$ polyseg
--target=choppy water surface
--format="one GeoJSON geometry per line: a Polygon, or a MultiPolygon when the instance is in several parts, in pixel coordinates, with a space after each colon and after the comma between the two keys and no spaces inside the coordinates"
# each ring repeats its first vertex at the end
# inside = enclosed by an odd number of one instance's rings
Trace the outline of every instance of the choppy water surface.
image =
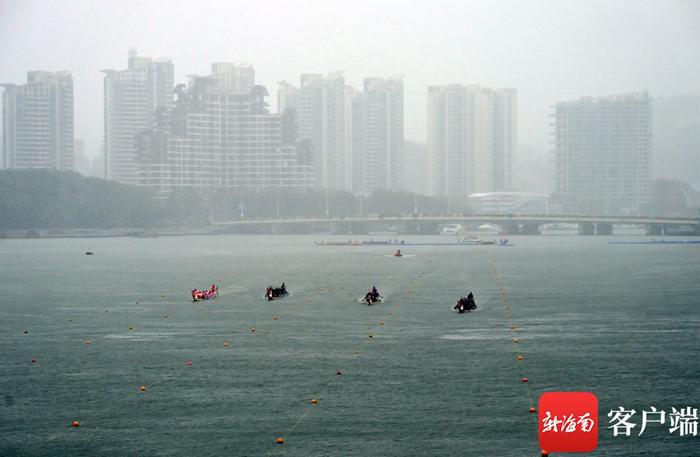
{"type": "Polygon", "coordinates": [[[310,237],[261,237],[225,236],[142,239],[54,240],[0,240],[0,455],[101,456],[147,455],[308,456],[539,456],[535,419],[527,410],[543,391],[593,391],[599,397],[602,428],[597,456],[700,455],[700,439],[669,435],[667,427],[650,425],[643,436],[613,437],[604,414],[619,406],[637,409],[700,406],[700,246],[608,245],[603,237],[516,237],[514,247],[407,247],[401,250],[416,257],[388,258],[389,249],[374,247],[315,247],[310,237]],[[479,310],[462,316],[450,312],[455,300],[468,288],[475,292],[479,310]],[[189,290],[218,282],[221,297],[194,305],[189,299],[189,290]],[[266,285],[285,281],[292,295],[270,303],[262,299],[266,285]],[[369,308],[356,300],[375,284],[387,300],[369,308]],[[285,437],[285,445],[274,444],[276,437],[285,437]],[[81,428],[70,428],[73,420],[81,421],[81,428]],[[83,255],[91,245],[96,255],[83,255]],[[513,311],[509,321],[505,304],[513,311]]]}

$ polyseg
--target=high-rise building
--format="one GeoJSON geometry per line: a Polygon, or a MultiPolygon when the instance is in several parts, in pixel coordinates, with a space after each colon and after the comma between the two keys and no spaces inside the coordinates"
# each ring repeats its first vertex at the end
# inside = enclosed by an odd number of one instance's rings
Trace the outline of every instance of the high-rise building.
{"type": "Polygon", "coordinates": [[[297,88],[286,82],[280,83],[280,90],[278,94],[278,106],[281,113],[286,109],[296,110],[299,133],[299,139],[308,141],[314,152],[315,174],[316,187],[340,190],[352,190],[352,179],[351,175],[352,163],[346,150],[347,146],[346,136],[348,131],[346,116],[346,86],[343,74],[338,72],[324,76],[320,74],[301,74],[301,86],[297,88]]]}
{"type": "Polygon", "coordinates": [[[240,93],[249,94],[255,85],[255,72],[253,67],[247,64],[243,65],[237,65],[231,62],[218,62],[211,65],[211,77],[217,81],[217,86],[224,90],[236,93],[240,93]]]}
{"type": "Polygon", "coordinates": [[[159,108],[171,108],[173,101],[173,63],[166,59],[155,60],[147,57],[138,57],[133,49],[129,55],[127,70],[104,70],[104,119],[105,175],[107,179],[135,185],[138,181],[138,165],[136,161],[135,136],[141,131],[150,127],[154,113],[159,108]]]}
{"type": "Polygon", "coordinates": [[[153,127],[137,135],[137,148],[140,165],[139,184],[152,189],[162,197],[175,190],[190,189],[204,192],[222,189],[254,190],[273,189],[288,189],[305,190],[313,187],[313,161],[296,142],[295,122],[287,115],[269,114],[265,98],[268,94],[265,87],[252,85],[247,93],[241,92],[242,86],[228,77],[221,78],[221,72],[205,77],[192,77],[188,85],[180,84],[175,89],[177,99],[172,109],[162,108],[157,110],[153,119],[153,127]]]}
{"type": "Polygon", "coordinates": [[[700,95],[681,94],[670,96],[655,96],[653,102],[653,113],[652,126],[653,130],[652,149],[652,177],[661,178],[676,179],[687,182],[696,188],[700,189],[700,95]]]}
{"type": "Polygon", "coordinates": [[[428,141],[430,189],[430,194],[453,196],[463,198],[474,192],[510,191],[512,160],[517,142],[517,93],[515,89],[490,89],[477,86],[453,84],[444,86],[429,86],[428,91],[428,141]]]}
{"type": "Polygon", "coordinates": [[[403,152],[404,131],[403,112],[403,82],[400,77],[386,79],[382,78],[365,78],[364,83],[364,90],[362,96],[362,111],[361,144],[353,151],[360,166],[357,182],[361,183],[360,191],[371,192],[377,189],[399,190],[403,188],[404,159],[403,152]]]}
{"type": "Polygon", "coordinates": [[[646,92],[636,93],[596,98],[586,97],[576,101],[560,102],[554,108],[556,175],[556,194],[565,211],[578,213],[611,215],[648,213],[651,200],[651,99],[646,92]]]}
{"type": "Polygon", "coordinates": [[[50,168],[62,170],[72,170],[74,166],[74,119],[73,80],[70,72],[28,71],[27,85],[3,84],[3,144],[2,169],[50,168]]]}

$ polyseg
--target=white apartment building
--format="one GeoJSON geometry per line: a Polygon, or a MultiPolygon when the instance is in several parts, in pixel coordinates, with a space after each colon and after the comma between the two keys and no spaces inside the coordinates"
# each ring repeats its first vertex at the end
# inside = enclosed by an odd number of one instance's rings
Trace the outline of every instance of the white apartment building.
{"type": "Polygon", "coordinates": [[[451,84],[444,86],[429,86],[428,91],[428,149],[429,159],[428,168],[431,194],[464,197],[475,192],[507,191],[511,188],[512,162],[517,142],[517,93],[515,89],[492,89],[468,85],[451,84]]]}
{"type": "Polygon", "coordinates": [[[74,170],[74,107],[73,80],[70,72],[29,71],[27,77],[27,83],[22,85],[10,84],[3,84],[3,144],[1,168],[9,169],[48,168],[63,170],[74,170]]]}
{"type": "Polygon", "coordinates": [[[128,184],[136,184],[138,180],[138,165],[136,161],[135,137],[138,133],[151,126],[154,112],[160,107],[171,108],[173,101],[173,63],[166,59],[155,60],[147,57],[138,57],[133,49],[129,55],[127,70],[104,70],[104,136],[105,158],[105,178],[128,184]]]}
{"type": "Polygon", "coordinates": [[[281,82],[278,94],[278,107],[281,114],[287,109],[296,110],[299,135],[299,139],[310,141],[314,154],[316,187],[339,190],[352,190],[352,156],[345,151],[348,146],[346,136],[349,131],[346,104],[346,88],[344,76],[340,71],[325,76],[321,74],[301,74],[301,86],[298,88],[286,82],[281,82]]]}
{"type": "Polygon", "coordinates": [[[301,157],[293,141],[284,141],[282,115],[268,113],[264,99],[268,94],[263,86],[255,86],[247,93],[238,92],[239,83],[229,84],[235,79],[212,76],[192,78],[187,86],[180,85],[176,88],[177,100],[173,109],[157,111],[153,127],[139,136],[138,152],[141,169],[139,183],[163,196],[175,190],[191,189],[203,192],[224,189],[252,190],[277,189],[309,189],[313,187],[313,163],[311,158],[301,157]]]}
{"type": "Polygon", "coordinates": [[[365,78],[364,83],[364,90],[362,95],[361,138],[361,143],[355,150],[360,167],[358,180],[361,184],[359,191],[368,193],[378,189],[399,190],[403,188],[404,161],[403,150],[404,135],[403,90],[403,82],[400,77],[388,78],[365,78]]]}
{"type": "Polygon", "coordinates": [[[590,214],[614,215],[621,214],[638,214],[648,211],[651,200],[651,152],[652,148],[651,99],[646,92],[595,98],[586,97],[576,101],[561,102],[554,106],[556,177],[556,195],[567,212],[590,214]]]}

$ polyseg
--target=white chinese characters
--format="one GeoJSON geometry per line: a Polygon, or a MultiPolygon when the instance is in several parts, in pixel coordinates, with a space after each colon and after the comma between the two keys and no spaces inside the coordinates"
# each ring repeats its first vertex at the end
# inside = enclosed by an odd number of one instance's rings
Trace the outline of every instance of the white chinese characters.
{"type": "MultiPolygon", "coordinates": [[[[671,413],[667,414],[664,410],[657,410],[655,406],[650,406],[650,410],[646,410],[642,411],[642,417],[641,426],[639,430],[638,437],[643,434],[649,424],[669,425],[668,429],[670,434],[678,433],[681,436],[697,436],[698,409],[689,407],[677,409],[674,407],[671,408],[671,413]]],[[[613,436],[623,435],[626,436],[631,436],[631,430],[638,425],[630,420],[636,413],[635,409],[627,410],[620,405],[618,410],[611,410],[607,415],[611,424],[607,428],[613,430],[613,436]]]]}
{"type": "Polygon", "coordinates": [[[546,411],[545,416],[542,420],[542,432],[555,432],[572,433],[578,430],[588,433],[595,427],[595,421],[590,416],[590,412],[579,416],[574,416],[574,414],[566,415],[562,415],[561,420],[557,415],[552,416],[550,411],[546,411]]]}

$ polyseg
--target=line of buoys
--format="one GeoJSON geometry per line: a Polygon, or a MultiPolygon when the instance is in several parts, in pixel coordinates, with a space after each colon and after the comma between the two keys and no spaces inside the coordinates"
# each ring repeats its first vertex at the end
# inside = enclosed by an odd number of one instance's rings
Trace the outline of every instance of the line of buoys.
{"type": "MultiPolygon", "coordinates": [[[[513,318],[512,309],[507,299],[507,295],[505,287],[501,284],[501,278],[497,270],[493,261],[491,261],[491,266],[496,278],[501,291],[501,301],[506,319],[510,326],[511,331],[515,334],[517,331],[517,327],[513,322],[513,318]]],[[[520,380],[523,383],[527,385],[527,393],[530,405],[529,412],[531,415],[537,412],[536,408],[534,407],[532,397],[529,386],[529,379],[523,376],[520,380]]],[[[524,356],[516,353],[516,360],[520,362],[524,361],[524,356]]],[[[520,339],[514,335],[512,339],[513,344],[520,344],[520,339]]],[[[549,455],[543,449],[542,455],[549,455]]],[[[538,421],[535,417],[535,423],[538,421]]]]}
{"type": "MultiPolygon", "coordinates": [[[[293,426],[287,433],[286,433],[288,437],[294,430],[300,421],[309,413],[310,409],[308,407],[293,426]]],[[[393,315],[400,305],[400,303],[396,303],[388,312],[389,316],[393,315]]],[[[379,327],[383,327],[385,323],[384,320],[380,320],[369,330],[379,327]]],[[[283,437],[279,437],[274,441],[278,444],[282,444],[285,442],[283,437]]],[[[343,375],[343,373],[340,369],[336,369],[335,374],[337,378],[343,375]]],[[[312,406],[318,405],[318,399],[312,398],[310,402],[312,406]]],[[[359,355],[361,351],[356,350],[352,351],[352,355],[359,355]]],[[[368,334],[368,338],[373,338],[373,333],[369,332],[368,334]]],[[[412,293],[412,289],[407,289],[407,293],[412,293]]],[[[250,330],[255,334],[255,327],[250,330]]],[[[307,298],[306,303],[311,302],[307,298]]],[[[273,320],[275,317],[273,315],[273,320]]]]}

